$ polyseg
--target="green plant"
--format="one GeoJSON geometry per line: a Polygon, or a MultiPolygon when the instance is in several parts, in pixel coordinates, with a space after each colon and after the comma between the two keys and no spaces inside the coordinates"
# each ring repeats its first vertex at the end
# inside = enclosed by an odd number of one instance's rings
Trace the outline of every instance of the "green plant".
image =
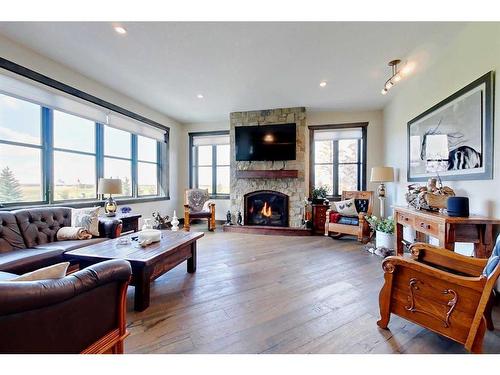
{"type": "Polygon", "coordinates": [[[375,231],[378,231],[389,234],[393,234],[395,230],[395,222],[393,218],[389,216],[389,217],[385,219],[379,218],[376,216],[372,215],[370,216],[366,216],[365,219],[369,224],[371,228],[375,231]]]}
{"type": "Polygon", "coordinates": [[[326,198],[326,197],[328,193],[328,187],[325,185],[313,189],[312,192],[312,198],[315,199],[319,199],[326,198]]]}

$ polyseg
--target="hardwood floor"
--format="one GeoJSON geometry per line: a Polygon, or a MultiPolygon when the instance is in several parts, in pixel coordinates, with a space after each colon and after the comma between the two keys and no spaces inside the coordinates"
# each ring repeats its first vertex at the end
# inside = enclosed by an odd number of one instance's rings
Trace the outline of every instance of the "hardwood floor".
{"type": "MultiPolygon", "coordinates": [[[[333,240],[322,236],[306,237],[291,237],[217,232],[207,232],[198,243],[198,266],[196,274],[187,274],[185,262],[155,281],[151,290],[151,306],[141,314],[133,311],[133,286],[128,293],[128,328],[131,334],[125,342],[125,352],[130,353],[466,353],[462,346],[395,316],[390,320],[390,330],[379,329],[376,324],[378,317],[378,296],[382,283],[381,258],[369,254],[354,240],[333,240]]],[[[493,318],[497,328],[494,332],[487,332],[483,348],[486,353],[500,353],[500,308],[495,305],[493,318]]],[[[195,226],[192,230],[205,230],[204,226],[195,226]]]]}

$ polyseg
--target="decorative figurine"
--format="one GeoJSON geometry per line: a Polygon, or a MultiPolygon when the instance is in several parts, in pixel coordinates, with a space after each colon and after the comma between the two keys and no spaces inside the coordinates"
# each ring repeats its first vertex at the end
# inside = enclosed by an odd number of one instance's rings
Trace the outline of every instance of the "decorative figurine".
{"type": "Polygon", "coordinates": [[[154,217],[155,221],[154,229],[165,229],[170,227],[169,217],[168,215],[164,216],[161,216],[159,212],[153,212],[152,215],[154,217]]]}
{"type": "Polygon", "coordinates": [[[226,216],[226,221],[225,225],[232,225],[232,218],[230,210],[228,210],[226,216]]]}
{"type": "Polygon", "coordinates": [[[173,217],[171,222],[172,226],[171,230],[174,231],[178,231],[179,227],[178,226],[179,222],[178,218],[176,214],[176,212],[174,209],[173,217]]]}
{"type": "Polygon", "coordinates": [[[237,225],[240,225],[241,227],[242,223],[242,216],[241,211],[238,211],[237,218],[237,225]]]}

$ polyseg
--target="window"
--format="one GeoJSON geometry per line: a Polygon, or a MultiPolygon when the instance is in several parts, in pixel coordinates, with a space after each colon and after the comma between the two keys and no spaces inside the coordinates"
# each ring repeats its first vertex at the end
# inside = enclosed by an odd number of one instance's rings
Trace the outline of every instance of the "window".
{"type": "Polygon", "coordinates": [[[159,168],[158,163],[158,145],[155,140],[142,136],[137,136],[138,144],[138,196],[149,196],[158,194],[158,172],[159,168]]]}
{"type": "MultiPolygon", "coordinates": [[[[0,206],[31,204],[47,204],[68,201],[85,201],[98,199],[97,192],[97,182],[100,177],[117,178],[122,179],[123,193],[120,198],[139,198],[164,197],[168,191],[166,174],[167,144],[150,137],[159,138],[151,132],[145,136],[112,127],[72,114],[31,103],[31,102],[0,94],[0,206]]],[[[115,123],[121,119],[115,115],[115,123]]]]}
{"type": "Polygon", "coordinates": [[[213,197],[219,197],[224,198],[229,197],[230,187],[230,159],[229,132],[225,131],[219,132],[190,133],[190,184],[191,188],[208,189],[209,194],[213,197]]]}
{"type": "Polygon", "coordinates": [[[40,106],[8,96],[0,94],[0,203],[33,202],[40,202],[44,200],[42,173],[42,161],[43,149],[41,140],[42,134],[41,120],[42,116],[42,110],[40,106]]]}
{"type": "Polygon", "coordinates": [[[310,127],[311,133],[311,180],[310,184],[311,189],[315,187],[326,186],[329,192],[329,197],[337,197],[341,195],[343,191],[358,190],[364,190],[366,187],[365,177],[366,173],[365,156],[366,152],[366,124],[357,125],[352,127],[340,126],[314,126],[310,127]]]}
{"type": "Polygon", "coordinates": [[[104,178],[118,178],[122,180],[122,197],[132,197],[132,134],[125,131],[113,128],[108,126],[104,126],[104,178]]]}
{"type": "Polygon", "coordinates": [[[53,163],[53,183],[54,201],[79,200],[96,199],[96,153],[95,140],[96,124],[92,121],[59,111],[53,110],[53,142],[54,146],[53,163]]]}

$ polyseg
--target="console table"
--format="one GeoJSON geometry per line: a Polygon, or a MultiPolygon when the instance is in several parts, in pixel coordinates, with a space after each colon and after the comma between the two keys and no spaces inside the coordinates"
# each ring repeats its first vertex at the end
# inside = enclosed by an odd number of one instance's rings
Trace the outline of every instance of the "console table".
{"type": "Polygon", "coordinates": [[[396,222],[396,242],[397,255],[403,255],[403,226],[412,227],[416,232],[417,241],[425,242],[425,236],[428,235],[437,238],[440,246],[453,251],[455,242],[463,242],[474,243],[474,256],[480,258],[488,258],[491,254],[494,243],[493,238],[493,225],[500,225],[500,220],[493,218],[472,215],[469,217],[451,217],[443,214],[418,210],[408,207],[397,206],[393,208],[396,222]]]}

